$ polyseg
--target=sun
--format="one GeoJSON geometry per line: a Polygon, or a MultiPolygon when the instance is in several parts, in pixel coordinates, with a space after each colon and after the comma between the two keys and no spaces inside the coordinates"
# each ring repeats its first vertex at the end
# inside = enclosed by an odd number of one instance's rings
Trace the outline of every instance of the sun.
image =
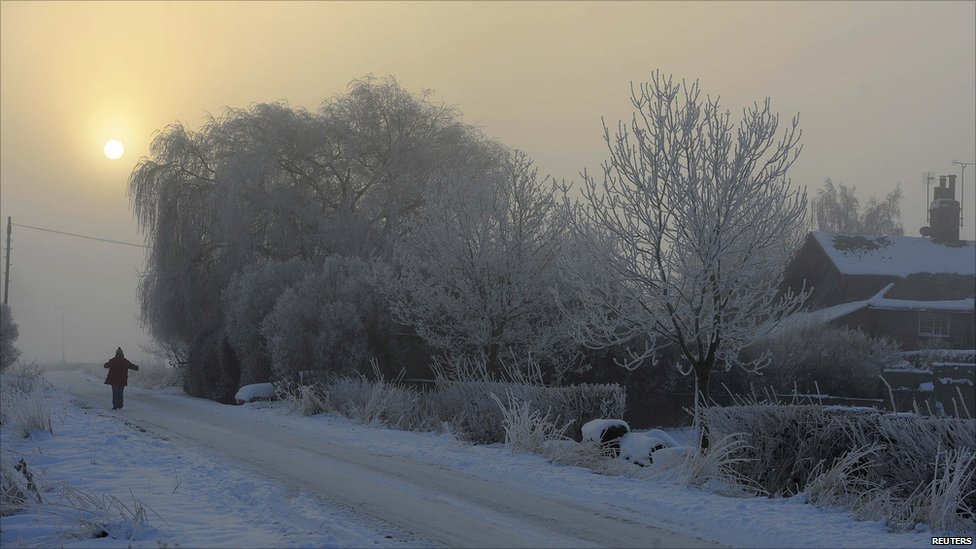
{"type": "Polygon", "coordinates": [[[118,140],[113,139],[105,143],[103,150],[106,157],[113,160],[122,157],[124,153],[124,145],[118,140]]]}

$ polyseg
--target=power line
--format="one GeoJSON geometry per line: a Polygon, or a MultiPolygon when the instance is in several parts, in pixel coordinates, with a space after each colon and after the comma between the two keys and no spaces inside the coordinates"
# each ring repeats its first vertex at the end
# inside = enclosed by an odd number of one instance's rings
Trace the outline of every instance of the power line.
{"type": "Polygon", "coordinates": [[[147,248],[146,245],[121,241],[90,236],[44,228],[34,226],[12,223],[12,225],[41,231],[59,234],[92,240],[116,244],[143,248],[147,248]]]}

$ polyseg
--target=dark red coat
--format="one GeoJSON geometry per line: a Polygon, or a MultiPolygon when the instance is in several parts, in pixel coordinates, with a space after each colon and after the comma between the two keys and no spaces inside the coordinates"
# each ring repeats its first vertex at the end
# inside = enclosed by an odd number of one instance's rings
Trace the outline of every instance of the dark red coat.
{"type": "Polygon", "coordinates": [[[140,368],[123,357],[115,356],[103,365],[110,370],[104,383],[111,385],[127,385],[128,370],[137,370],[140,368]]]}

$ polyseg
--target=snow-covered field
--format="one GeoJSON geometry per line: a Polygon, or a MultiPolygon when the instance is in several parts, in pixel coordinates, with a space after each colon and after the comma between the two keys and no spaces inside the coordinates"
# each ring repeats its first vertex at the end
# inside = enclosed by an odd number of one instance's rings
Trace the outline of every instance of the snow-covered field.
{"type": "MultiPolygon", "coordinates": [[[[538,455],[513,454],[501,445],[472,446],[442,435],[395,431],[377,426],[362,426],[336,416],[299,417],[268,403],[227,406],[178,394],[128,388],[124,411],[110,411],[110,390],[97,379],[74,372],[51,372],[50,378],[60,390],[53,394],[55,435],[20,439],[10,428],[0,431],[3,449],[23,457],[48,486],[63,481],[92,494],[110,494],[134,508],[136,500],[148,508],[149,526],[133,532],[121,524],[115,538],[70,538],[77,524],[34,505],[21,514],[0,518],[0,540],[3,546],[132,547],[370,547],[435,545],[440,530],[421,524],[431,513],[453,514],[472,524],[469,541],[447,545],[477,545],[495,532],[500,545],[561,546],[599,545],[604,533],[584,531],[595,526],[618,528],[622,545],[651,546],[721,545],[739,547],[929,547],[930,533],[889,533],[881,522],[856,522],[841,511],[814,508],[799,499],[733,499],[665,482],[603,476],[581,468],[552,465],[538,455]],[[282,441],[303,441],[300,448],[282,447],[282,441]],[[370,497],[387,498],[388,510],[370,497]],[[645,544],[630,535],[646,532],[645,544]],[[319,466],[303,466],[305,457],[319,466]]],[[[447,524],[442,539],[454,539],[447,524]]]]}

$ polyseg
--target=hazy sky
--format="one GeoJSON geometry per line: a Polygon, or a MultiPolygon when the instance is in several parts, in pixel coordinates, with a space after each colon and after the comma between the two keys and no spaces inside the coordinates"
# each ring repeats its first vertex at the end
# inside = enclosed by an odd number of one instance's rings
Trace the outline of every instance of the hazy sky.
{"type": "MultiPolygon", "coordinates": [[[[791,174],[793,181],[815,191],[826,177],[857,187],[862,202],[902,184],[905,234],[916,234],[926,215],[923,172],[960,173],[951,160],[976,161],[976,3],[970,2],[866,2],[432,3],[233,3],[98,3],[2,2],[0,38],[0,216],[13,222],[131,242],[142,242],[125,193],[128,173],[148,148],[153,132],[178,119],[196,128],[207,112],[277,100],[312,109],[364,74],[393,75],[409,90],[433,89],[438,100],[458,106],[466,119],[505,144],[528,151],[543,172],[572,181],[583,168],[596,169],[605,156],[600,117],[611,123],[629,116],[629,82],[644,80],[654,68],[700,84],[734,113],[767,95],[784,118],[800,112],[804,149],[791,174]],[[103,156],[102,145],[112,138],[125,142],[126,154],[114,162],[103,156]]],[[[119,344],[140,360],[138,344],[148,342],[137,320],[136,284],[144,261],[144,250],[14,227],[10,299],[26,359],[61,361],[61,308],[67,361],[106,361],[119,344]]],[[[964,236],[974,238],[976,168],[967,169],[964,236]]]]}

